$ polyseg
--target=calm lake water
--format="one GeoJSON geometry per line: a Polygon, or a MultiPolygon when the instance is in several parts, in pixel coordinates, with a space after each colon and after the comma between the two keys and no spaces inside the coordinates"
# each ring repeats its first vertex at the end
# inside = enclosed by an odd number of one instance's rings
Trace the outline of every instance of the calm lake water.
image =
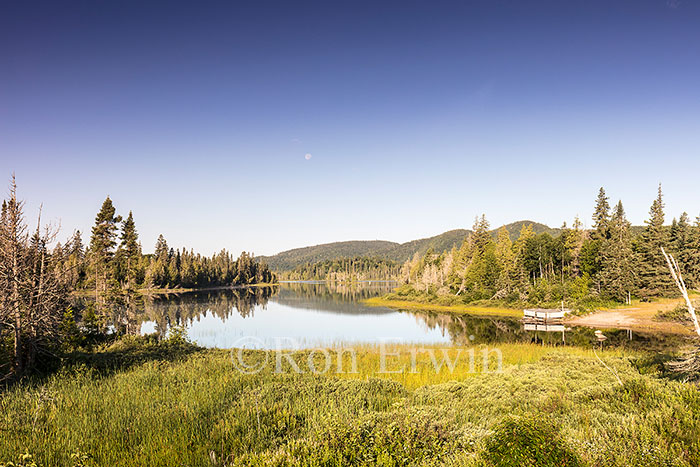
{"type": "MultiPolygon", "coordinates": [[[[584,328],[537,330],[526,328],[518,319],[399,311],[362,305],[362,300],[387,293],[394,288],[395,283],[373,282],[354,284],[328,284],[321,282],[293,282],[274,287],[196,292],[147,298],[133,306],[129,313],[121,312],[121,322],[128,325],[132,332],[165,334],[171,325],[184,325],[191,340],[204,347],[230,348],[237,347],[275,349],[278,345],[284,348],[306,348],[356,344],[377,344],[383,342],[468,345],[508,342],[532,342],[559,345],[593,346],[596,342],[592,329],[584,328]]],[[[626,330],[604,330],[608,339],[604,345],[648,349],[676,345],[678,338],[671,336],[631,333],[626,330]]]]}
{"type": "Polygon", "coordinates": [[[272,289],[256,289],[221,290],[216,292],[183,294],[177,297],[158,298],[149,308],[151,319],[142,323],[140,329],[141,334],[161,331],[174,323],[185,325],[189,338],[201,346],[224,348],[238,347],[257,348],[296,347],[303,348],[389,341],[429,344],[452,342],[450,333],[421,316],[383,308],[369,307],[361,303],[364,299],[388,293],[396,285],[385,282],[371,282],[356,284],[328,284],[321,282],[296,282],[283,284],[272,289]]]}

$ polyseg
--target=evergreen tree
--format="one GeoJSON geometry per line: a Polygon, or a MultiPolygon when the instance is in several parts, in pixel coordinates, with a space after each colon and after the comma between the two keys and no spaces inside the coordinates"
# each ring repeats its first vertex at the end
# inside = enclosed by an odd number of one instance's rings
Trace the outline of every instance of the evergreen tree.
{"type": "Polygon", "coordinates": [[[694,225],[689,230],[688,246],[685,250],[685,254],[681,260],[685,273],[684,277],[689,288],[697,289],[700,288],[700,217],[698,217],[694,225]]]}
{"type": "Polygon", "coordinates": [[[473,233],[468,240],[470,244],[468,249],[469,255],[466,259],[465,268],[461,275],[463,280],[460,286],[460,292],[466,292],[467,299],[489,299],[496,293],[495,289],[498,276],[498,266],[493,239],[490,233],[490,226],[484,214],[480,218],[476,218],[473,229],[473,233]]]}
{"type": "Polygon", "coordinates": [[[638,277],[640,293],[644,297],[667,295],[675,290],[675,285],[669,273],[667,264],[661,250],[662,246],[668,248],[670,239],[668,230],[664,225],[665,216],[664,211],[663,195],[661,185],[659,185],[657,197],[652,203],[649,213],[649,220],[645,221],[647,226],[635,243],[635,249],[639,266],[639,272],[638,277]]]}
{"type": "Polygon", "coordinates": [[[497,239],[495,250],[495,254],[499,269],[499,273],[496,285],[496,298],[504,298],[512,292],[516,280],[515,275],[515,256],[513,250],[513,245],[508,232],[504,225],[499,229],[497,239]]]}
{"type": "Polygon", "coordinates": [[[170,249],[169,248],[167,242],[162,234],[160,234],[157,240],[155,248],[155,257],[167,262],[170,249]]]}
{"type": "Polygon", "coordinates": [[[602,269],[600,273],[602,292],[609,297],[624,302],[633,291],[635,281],[634,272],[633,255],[630,232],[630,224],[626,218],[621,200],[614,209],[609,225],[609,237],[604,243],[602,249],[602,269]]]}
{"type": "Polygon", "coordinates": [[[674,219],[672,223],[669,235],[670,249],[674,252],[677,259],[687,286],[691,288],[695,287],[696,281],[696,277],[693,270],[693,263],[698,253],[694,245],[693,237],[694,233],[687,213],[683,212],[678,220],[674,219]]]}
{"type": "Polygon", "coordinates": [[[602,259],[602,251],[605,243],[610,237],[609,225],[610,221],[610,208],[605,191],[601,186],[596,200],[593,217],[593,230],[589,236],[584,241],[581,248],[581,272],[593,279],[599,292],[601,291],[601,281],[599,275],[603,268],[602,259]]]}
{"type": "Polygon", "coordinates": [[[608,229],[610,217],[610,207],[608,202],[608,198],[603,187],[600,187],[593,216],[593,227],[594,231],[593,238],[599,240],[604,239],[608,237],[608,229]]]}
{"type": "Polygon", "coordinates": [[[148,287],[167,287],[169,282],[168,277],[169,255],[169,248],[167,242],[162,234],[160,234],[155,245],[155,252],[154,257],[146,270],[145,281],[148,287]]]}
{"type": "Polygon", "coordinates": [[[528,253],[528,245],[531,245],[535,235],[533,229],[532,224],[525,224],[522,227],[518,238],[514,244],[515,264],[515,276],[517,281],[516,285],[520,293],[521,299],[525,297],[527,292],[530,274],[527,267],[529,254],[528,253]]]}
{"type": "Polygon", "coordinates": [[[122,229],[120,239],[121,240],[118,251],[118,254],[123,271],[127,290],[131,290],[136,286],[137,272],[139,265],[139,260],[141,253],[138,241],[138,235],[133,217],[132,211],[129,211],[129,214],[122,224],[122,229]]]}
{"type": "Polygon", "coordinates": [[[576,277],[580,275],[581,267],[581,260],[583,244],[586,239],[586,232],[582,229],[582,224],[578,216],[576,216],[571,229],[564,230],[563,234],[563,245],[564,251],[562,256],[562,260],[568,267],[567,273],[569,276],[576,277]]]}
{"type": "Polygon", "coordinates": [[[116,240],[118,227],[118,223],[121,222],[121,217],[115,214],[115,209],[109,196],[105,200],[95,219],[95,224],[92,229],[92,233],[90,247],[91,265],[94,273],[96,297],[99,299],[99,292],[106,293],[110,277],[111,279],[112,262],[116,240]]]}

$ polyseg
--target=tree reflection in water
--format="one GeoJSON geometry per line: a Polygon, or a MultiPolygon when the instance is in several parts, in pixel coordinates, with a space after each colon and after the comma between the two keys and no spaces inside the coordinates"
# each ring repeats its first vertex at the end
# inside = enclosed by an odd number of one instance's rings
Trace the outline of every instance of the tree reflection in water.
{"type": "MultiPolygon", "coordinates": [[[[269,300],[289,308],[341,315],[365,316],[370,327],[374,322],[373,317],[396,314],[396,310],[364,306],[362,300],[387,293],[393,289],[395,283],[374,281],[362,283],[334,283],[314,282],[284,283],[279,286],[226,289],[146,296],[136,295],[118,297],[112,300],[108,310],[99,310],[118,334],[139,334],[142,330],[163,336],[171,326],[190,326],[208,316],[213,316],[223,321],[227,320],[235,313],[246,319],[253,318],[256,311],[266,311],[269,300]]],[[[565,332],[526,331],[520,320],[511,318],[404,311],[427,331],[438,330],[441,335],[457,345],[512,343],[532,343],[548,345],[571,345],[589,347],[597,342],[593,329],[580,327],[566,328],[565,332]]],[[[680,345],[678,336],[632,333],[624,330],[605,330],[607,338],[606,346],[623,347],[634,349],[663,349],[680,345]]],[[[95,304],[89,298],[81,298],[75,306],[79,311],[95,304]]]]}

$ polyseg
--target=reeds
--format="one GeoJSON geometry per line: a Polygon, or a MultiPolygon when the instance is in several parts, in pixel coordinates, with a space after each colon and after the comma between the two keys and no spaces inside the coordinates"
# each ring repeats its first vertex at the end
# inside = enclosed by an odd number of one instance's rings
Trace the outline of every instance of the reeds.
{"type": "MultiPolygon", "coordinates": [[[[483,372],[483,360],[476,358],[475,371],[457,365],[453,373],[444,368],[436,373],[428,352],[417,355],[416,372],[380,373],[381,350],[374,345],[356,348],[357,372],[309,374],[309,350],[296,356],[301,373],[293,372],[285,361],[281,374],[271,364],[256,374],[245,375],[235,370],[229,351],[214,350],[183,353],[179,358],[167,359],[155,352],[152,359],[114,371],[96,370],[94,366],[74,365],[40,383],[14,387],[0,395],[0,463],[15,460],[28,451],[40,466],[60,466],[87,465],[114,466],[189,465],[482,465],[495,427],[509,417],[544,415],[586,465],[700,465],[700,396],[696,387],[641,375],[630,362],[637,356],[621,351],[605,351],[600,357],[620,375],[623,386],[597,361],[591,351],[579,348],[544,347],[530,344],[501,344],[502,372],[483,372]]],[[[398,354],[391,362],[392,368],[411,363],[411,346],[401,345],[387,349],[398,354]]],[[[264,351],[245,351],[244,357],[252,362],[271,357],[264,351]]],[[[343,354],[345,368],[350,370],[351,354],[343,354]]],[[[311,361],[321,364],[322,354],[314,353],[311,361]]],[[[452,358],[458,349],[445,348],[452,358]]]]}

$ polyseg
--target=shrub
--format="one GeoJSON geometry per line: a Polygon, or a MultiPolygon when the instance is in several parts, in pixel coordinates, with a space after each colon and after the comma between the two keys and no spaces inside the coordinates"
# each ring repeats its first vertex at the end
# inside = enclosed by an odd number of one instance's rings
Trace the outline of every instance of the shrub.
{"type": "MultiPolygon", "coordinates": [[[[684,304],[680,304],[672,309],[668,310],[660,310],[655,314],[654,319],[658,321],[674,322],[683,323],[691,323],[692,321],[686,305],[684,304]]],[[[693,305],[696,306],[697,302],[693,305]]]]}
{"type": "Polygon", "coordinates": [[[582,462],[577,455],[564,441],[554,424],[541,413],[519,418],[509,418],[500,423],[495,429],[494,433],[486,440],[485,459],[492,465],[498,467],[525,467],[529,466],[546,467],[550,466],[567,467],[582,466],[582,462]]]}

